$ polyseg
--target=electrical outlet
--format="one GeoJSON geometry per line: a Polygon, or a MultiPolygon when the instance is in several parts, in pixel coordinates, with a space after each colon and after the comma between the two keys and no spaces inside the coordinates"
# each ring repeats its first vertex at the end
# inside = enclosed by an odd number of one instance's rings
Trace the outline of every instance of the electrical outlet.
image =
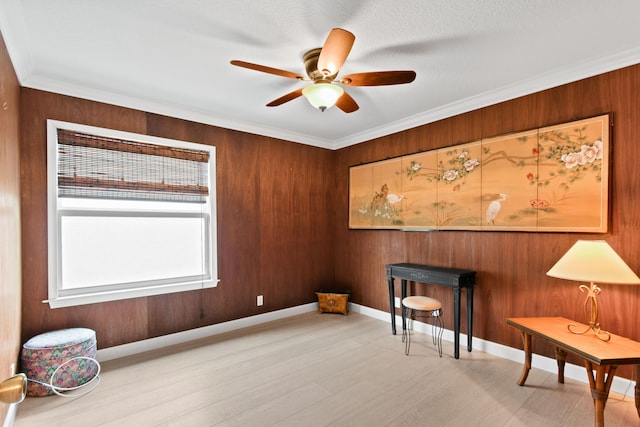
{"type": "Polygon", "coordinates": [[[394,304],[396,308],[400,308],[401,306],[400,299],[399,297],[395,297],[394,302],[394,304]]]}
{"type": "Polygon", "coordinates": [[[263,304],[263,295],[258,295],[257,298],[257,306],[262,306],[263,304]]]}

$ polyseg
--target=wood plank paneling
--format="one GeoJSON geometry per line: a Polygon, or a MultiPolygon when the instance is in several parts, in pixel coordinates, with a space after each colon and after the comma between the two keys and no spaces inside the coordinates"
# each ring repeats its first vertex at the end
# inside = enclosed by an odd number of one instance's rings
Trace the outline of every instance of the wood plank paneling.
{"type": "MultiPolygon", "coordinates": [[[[12,363],[17,365],[20,346],[21,271],[20,250],[20,192],[19,153],[19,131],[20,87],[3,39],[0,34],[0,382],[9,376],[12,363]]],[[[4,422],[9,405],[0,403],[0,425],[4,422]]]]}
{"type": "MultiPolygon", "coordinates": [[[[584,321],[582,306],[585,295],[579,292],[577,283],[551,278],[544,274],[578,239],[606,239],[635,272],[640,273],[640,244],[636,236],[640,234],[640,176],[636,160],[640,154],[640,105],[636,97],[640,90],[640,64],[491,106],[379,139],[338,150],[336,161],[337,193],[336,208],[336,280],[352,287],[352,301],[384,311],[389,310],[384,265],[397,262],[411,262],[477,270],[478,284],[475,295],[474,336],[522,349],[521,336],[506,325],[505,318],[513,316],[562,316],[584,321]],[[610,232],[603,234],[488,232],[453,231],[419,232],[344,230],[348,220],[348,168],[355,165],[500,135],[597,115],[611,112],[614,121],[610,232]]],[[[640,286],[603,285],[600,297],[600,320],[604,328],[639,341],[640,286]]],[[[451,297],[447,291],[434,286],[413,284],[412,291],[441,297],[445,306],[451,306],[451,297]]],[[[534,344],[534,351],[553,358],[552,348],[543,344],[534,344]]],[[[453,329],[452,312],[444,315],[446,328],[453,329]]],[[[622,369],[621,374],[630,377],[630,372],[622,369]]]]}
{"type": "Polygon", "coordinates": [[[48,330],[76,326],[88,327],[96,330],[99,349],[307,303],[315,299],[314,291],[321,284],[333,282],[333,155],[331,151],[99,103],[25,88],[23,92],[22,125],[22,200],[24,276],[23,326],[22,341],[48,330]],[[218,260],[220,282],[217,288],[52,310],[42,302],[47,296],[46,122],[48,118],[217,146],[217,177],[218,260]],[[255,300],[258,294],[264,295],[265,306],[258,307],[255,300]]]}
{"type": "Polygon", "coordinates": [[[96,330],[99,347],[107,347],[119,343],[134,341],[147,337],[146,314],[146,299],[138,299],[52,310],[42,301],[47,299],[47,220],[46,187],[46,119],[53,119],[116,129],[124,131],[144,133],[146,128],[145,114],[118,107],[103,105],[84,100],[23,88],[21,102],[21,179],[23,286],[22,313],[22,342],[33,336],[45,331],[69,327],[88,327],[96,330]]]}
{"type": "Polygon", "coordinates": [[[260,278],[262,288],[265,292],[265,306],[278,309],[293,306],[295,301],[313,302],[316,298],[315,291],[333,287],[333,202],[334,196],[333,157],[334,153],[328,150],[310,150],[301,144],[292,144],[280,141],[260,145],[260,184],[259,188],[260,206],[259,216],[263,225],[257,243],[260,249],[259,267],[264,273],[260,278]],[[276,300],[270,303],[268,295],[280,295],[276,300]],[[330,265],[314,261],[331,259],[330,265]]]}

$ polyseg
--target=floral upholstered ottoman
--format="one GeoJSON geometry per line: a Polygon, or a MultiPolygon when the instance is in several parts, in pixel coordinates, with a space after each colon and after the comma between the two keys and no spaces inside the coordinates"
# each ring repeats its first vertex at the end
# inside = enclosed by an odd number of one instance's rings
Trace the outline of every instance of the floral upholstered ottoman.
{"type": "Polygon", "coordinates": [[[80,386],[92,380],[98,373],[99,366],[95,360],[97,349],[97,344],[95,331],[85,328],[72,328],[44,333],[28,340],[23,346],[21,354],[22,369],[29,379],[27,389],[27,396],[45,396],[54,394],[53,390],[46,384],[51,384],[61,390],[80,386]]]}

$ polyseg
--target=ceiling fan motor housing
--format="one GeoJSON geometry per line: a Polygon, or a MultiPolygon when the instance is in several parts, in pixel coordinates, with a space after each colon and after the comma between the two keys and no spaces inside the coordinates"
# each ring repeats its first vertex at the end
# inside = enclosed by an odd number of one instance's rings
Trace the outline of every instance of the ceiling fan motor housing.
{"type": "Polygon", "coordinates": [[[323,74],[322,71],[318,70],[318,59],[320,55],[322,48],[316,48],[306,52],[303,56],[304,63],[306,72],[310,79],[314,81],[319,80],[324,80],[333,81],[337,76],[338,72],[328,75],[323,74]]]}

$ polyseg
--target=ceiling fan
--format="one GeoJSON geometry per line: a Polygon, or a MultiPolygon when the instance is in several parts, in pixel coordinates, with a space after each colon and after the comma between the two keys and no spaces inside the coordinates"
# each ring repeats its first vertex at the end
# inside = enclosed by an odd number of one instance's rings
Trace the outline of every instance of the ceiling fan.
{"type": "Polygon", "coordinates": [[[333,28],[328,36],[322,48],[311,49],[303,55],[307,77],[297,73],[243,61],[235,60],[229,61],[233,65],[302,81],[312,81],[313,83],[303,88],[297,89],[266,104],[270,107],[278,106],[304,95],[313,106],[323,111],[335,105],[346,114],[356,111],[359,107],[355,100],[340,86],[375,86],[405,84],[414,81],[416,76],[415,71],[387,71],[369,72],[350,74],[337,79],[337,75],[348,56],[355,40],[355,36],[349,31],[339,28],[333,28]]]}

